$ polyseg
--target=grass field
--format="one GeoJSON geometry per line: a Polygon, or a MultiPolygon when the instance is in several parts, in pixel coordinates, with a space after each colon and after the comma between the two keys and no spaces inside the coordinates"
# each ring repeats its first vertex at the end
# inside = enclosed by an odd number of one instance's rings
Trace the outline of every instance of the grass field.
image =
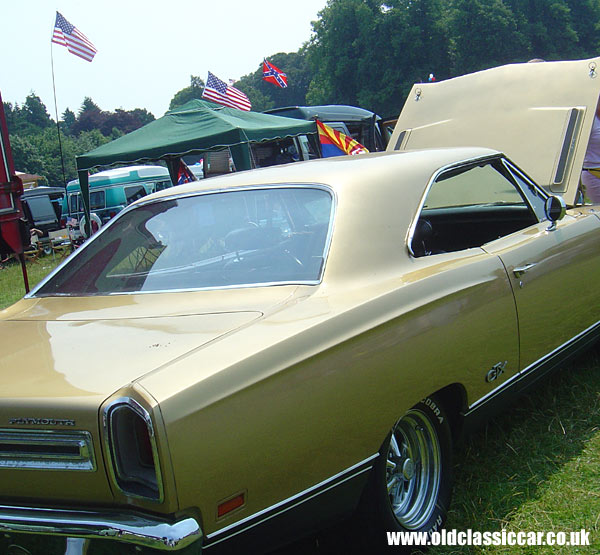
{"type": "MultiPolygon", "coordinates": [[[[0,270],[0,310],[12,304],[21,298],[25,293],[23,277],[20,264],[13,260],[3,264],[0,270]]],[[[47,255],[41,257],[34,261],[28,261],[26,264],[29,283],[31,288],[47,275],[51,271],[57,266],[60,260],[58,256],[47,255]]]]}
{"type": "Polygon", "coordinates": [[[590,547],[540,547],[434,548],[429,553],[437,555],[484,553],[545,553],[575,553],[600,554],[600,350],[596,348],[553,375],[549,380],[524,397],[457,448],[455,463],[455,481],[454,496],[446,529],[492,531],[504,529],[514,531],[569,532],[584,529],[590,533],[590,547]]]}
{"type": "MultiPolygon", "coordinates": [[[[502,554],[600,554],[600,348],[596,347],[556,373],[487,424],[484,428],[456,446],[454,495],[446,528],[450,530],[497,531],[570,532],[584,529],[589,532],[590,546],[584,547],[436,547],[427,552],[433,555],[502,554]]],[[[0,309],[21,298],[24,292],[20,267],[14,263],[0,271],[0,309]]],[[[36,283],[59,262],[48,256],[28,266],[31,286],[36,283]]],[[[319,547],[313,542],[302,542],[288,553],[334,553],[330,538],[319,547]]],[[[50,553],[48,542],[40,553],[50,553]]]]}

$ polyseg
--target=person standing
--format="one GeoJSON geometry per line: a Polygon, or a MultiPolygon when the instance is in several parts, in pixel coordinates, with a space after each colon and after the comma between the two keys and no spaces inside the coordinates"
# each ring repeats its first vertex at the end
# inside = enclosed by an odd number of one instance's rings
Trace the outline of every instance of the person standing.
{"type": "Polygon", "coordinates": [[[581,179],[586,195],[591,202],[595,204],[600,203],[600,100],[597,106],[586,153],[584,158],[583,169],[581,179]]]}

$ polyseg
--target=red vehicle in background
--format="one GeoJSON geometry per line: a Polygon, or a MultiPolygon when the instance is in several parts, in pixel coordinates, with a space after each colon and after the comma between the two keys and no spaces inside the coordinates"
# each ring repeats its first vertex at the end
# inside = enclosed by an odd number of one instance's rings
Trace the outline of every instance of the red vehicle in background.
{"type": "Polygon", "coordinates": [[[20,198],[23,193],[23,186],[21,181],[15,174],[7,127],[1,95],[0,96],[0,251],[3,259],[12,254],[16,254],[21,262],[26,293],[29,288],[23,251],[30,243],[25,223],[23,219],[23,212],[20,198]]]}

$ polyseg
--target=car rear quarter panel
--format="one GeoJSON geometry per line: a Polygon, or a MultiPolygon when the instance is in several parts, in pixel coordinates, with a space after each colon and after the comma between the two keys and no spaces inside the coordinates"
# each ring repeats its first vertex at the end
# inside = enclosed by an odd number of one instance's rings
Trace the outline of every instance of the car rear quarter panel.
{"type": "Polygon", "coordinates": [[[210,533],[297,494],[377,453],[392,424],[409,408],[425,396],[449,384],[463,383],[471,400],[490,391],[484,375],[496,362],[508,360],[507,374],[518,367],[515,307],[506,275],[499,259],[476,249],[467,255],[447,256],[445,261],[419,260],[405,277],[372,283],[369,289],[349,283],[334,292],[323,289],[273,314],[169,369],[168,385],[160,372],[144,379],[143,386],[158,394],[166,427],[181,509],[195,505],[202,511],[205,533],[210,533]],[[216,518],[217,504],[242,492],[246,495],[246,505],[225,518],[216,518]]]}

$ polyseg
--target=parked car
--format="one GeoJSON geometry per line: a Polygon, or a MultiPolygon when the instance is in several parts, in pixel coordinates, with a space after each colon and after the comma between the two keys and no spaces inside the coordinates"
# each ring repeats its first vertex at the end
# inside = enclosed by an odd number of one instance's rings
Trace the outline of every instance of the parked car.
{"type": "Polygon", "coordinates": [[[382,117],[368,110],[354,106],[342,105],[320,105],[318,106],[292,106],[269,109],[265,113],[287,117],[310,120],[317,119],[338,131],[356,140],[372,152],[385,150],[389,136],[388,132],[382,126],[382,117]]]}
{"type": "Polygon", "coordinates": [[[21,197],[21,201],[23,205],[24,215],[30,227],[41,231],[43,237],[47,237],[49,232],[64,229],[61,221],[62,213],[62,202],[65,196],[65,189],[62,187],[53,187],[41,186],[34,188],[25,190],[21,197]]]}
{"type": "Polygon", "coordinates": [[[92,542],[111,542],[167,550],[260,552],[358,510],[363,517],[354,533],[357,542],[385,543],[386,531],[435,531],[443,525],[451,495],[452,445],[458,435],[599,337],[597,284],[600,280],[600,218],[592,206],[567,211],[561,198],[549,195],[499,151],[467,147],[360,155],[305,162],[206,179],[144,197],[122,211],[22,300],[1,313],[0,334],[10,349],[2,349],[0,404],[0,528],[18,543],[18,534],[61,534],[82,551],[92,542]],[[28,372],[13,372],[26,359],[28,372]]]}
{"type": "MultiPolygon", "coordinates": [[[[168,171],[165,167],[148,165],[150,166],[131,166],[116,168],[99,172],[89,177],[90,199],[90,209],[93,214],[92,218],[98,227],[106,223],[130,203],[148,194],[173,186],[168,171]]],[[[83,232],[82,220],[84,212],[79,180],[75,179],[67,183],[67,189],[62,208],[63,217],[71,221],[75,219],[79,233],[83,232]]]]}

